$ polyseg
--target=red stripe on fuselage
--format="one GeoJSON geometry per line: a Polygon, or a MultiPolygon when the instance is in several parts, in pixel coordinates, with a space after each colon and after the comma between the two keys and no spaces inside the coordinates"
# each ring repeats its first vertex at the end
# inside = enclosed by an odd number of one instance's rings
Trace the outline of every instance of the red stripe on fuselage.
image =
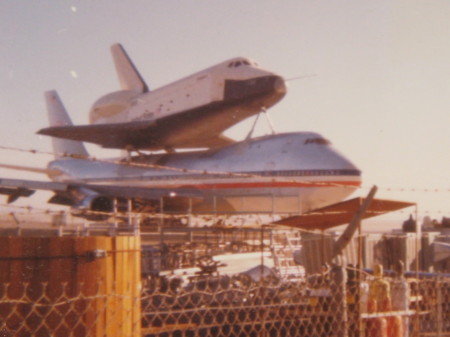
{"type": "MultiPolygon", "coordinates": [[[[237,182],[233,183],[220,183],[200,184],[196,184],[182,185],[183,188],[210,189],[227,189],[250,188],[283,188],[306,187],[361,187],[361,181],[318,181],[316,182],[245,182],[241,183],[237,182]]],[[[173,188],[173,186],[158,186],[164,188],[173,188]]]]}

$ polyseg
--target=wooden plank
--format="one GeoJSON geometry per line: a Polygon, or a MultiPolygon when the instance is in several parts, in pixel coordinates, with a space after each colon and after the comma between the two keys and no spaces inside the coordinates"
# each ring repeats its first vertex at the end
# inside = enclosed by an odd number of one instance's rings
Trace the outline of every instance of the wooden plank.
{"type": "Polygon", "coordinates": [[[121,306],[122,310],[116,312],[117,322],[120,322],[118,328],[122,335],[125,335],[126,328],[125,327],[125,320],[126,316],[124,313],[128,308],[123,297],[121,296],[125,293],[124,284],[126,275],[129,271],[125,262],[123,250],[127,248],[122,237],[116,237],[115,240],[116,245],[115,246],[114,257],[115,255],[116,267],[115,269],[116,273],[115,281],[116,286],[117,302],[117,306],[121,306]]]}
{"type": "Polygon", "coordinates": [[[141,333],[141,309],[141,291],[142,287],[141,268],[141,240],[140,236],[132,236],[133,242],[133,248],[135,251],[133,258],[130,264],[134,268],[131,273],[132,277],[131,283],[132,289],[131,293],[133,297],[134,301],[132,304],[133,310],[133,331],[139,332],[139,336],[141,333]]]}

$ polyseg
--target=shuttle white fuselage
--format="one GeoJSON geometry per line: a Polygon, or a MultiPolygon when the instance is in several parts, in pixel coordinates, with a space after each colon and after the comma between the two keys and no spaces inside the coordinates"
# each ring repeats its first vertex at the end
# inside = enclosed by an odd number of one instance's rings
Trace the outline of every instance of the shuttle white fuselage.
{"type": "Polygon", "coordinates": [[[120,45],[113,45],[112,51],[122,90],[105,95],[95,102],[90,111],[90,125],[48,127],[37,133],[61,138],[95,143],[107,148],[134,149],[147,149],[152,150],[201,147],[212,148],[229,144],[233,142],[222,134],[225,130],[248,117],[270,108],[285,96],[286,90],[285,82],[281,76],[261,68],[254,62],[246,58],[235,58],[221,63],[154,90],[150,91],[140,75],[120,45]]]}
{"type": "MultiPolygon", "coordinates": [[[[284,95],[286,90],[283,79],[274,73],[259,68],[255,62],[244,58],[235,58],[206,69],[154,90],[143,93],[137,90],[124,90],[108,94],[96,101],[90,111],[90,124],[120,123],[158,119],[170,115],[230,100],[251,98],[252,94],[257,94],[257,89],[253,92],[238,92],[240,88],[235,88],[236,92],[228,93],[230,97],[226,97],[227,82],[233,82],[252,81],[246,85],[250,88],[256,85],[261,78],[270,78],[273,86],[266,91],[273,89],[278,102],[284,95]]],[[[261,100],[260,108],[268,108],[276,102],[261,100]]],[[[233,88],[228,88],[228,91],[233,91],[233,88]]]]}

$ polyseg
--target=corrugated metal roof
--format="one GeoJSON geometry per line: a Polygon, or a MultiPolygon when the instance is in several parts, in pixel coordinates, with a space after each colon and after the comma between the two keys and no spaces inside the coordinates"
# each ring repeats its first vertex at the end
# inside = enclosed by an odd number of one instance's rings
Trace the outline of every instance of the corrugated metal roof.
{"type": "MultiPolygon", "coordinates": [[[[316,229],[325,230],[329,228],[349,223],[358,209],[365,199],[360,197],[338,203],[319,209],[299,215],[279,220],[274,223],[292,227],[310,230],[316,229]]],[[[378,199],[373,199],[369,207],[363,216],[364,219],[373,217],[415,205],[415,203],[378,199]]]]}

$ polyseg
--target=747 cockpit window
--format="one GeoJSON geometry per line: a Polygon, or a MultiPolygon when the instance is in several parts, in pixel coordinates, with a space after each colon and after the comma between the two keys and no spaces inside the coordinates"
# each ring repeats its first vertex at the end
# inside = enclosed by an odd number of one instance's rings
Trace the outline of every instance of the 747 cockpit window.
{"type": "Polygon", "coordinates": [[[323,138],[307,138],[304,143],[305,145],[310,144],[328,145],[332,144],[327,140],[323,138]]]}

